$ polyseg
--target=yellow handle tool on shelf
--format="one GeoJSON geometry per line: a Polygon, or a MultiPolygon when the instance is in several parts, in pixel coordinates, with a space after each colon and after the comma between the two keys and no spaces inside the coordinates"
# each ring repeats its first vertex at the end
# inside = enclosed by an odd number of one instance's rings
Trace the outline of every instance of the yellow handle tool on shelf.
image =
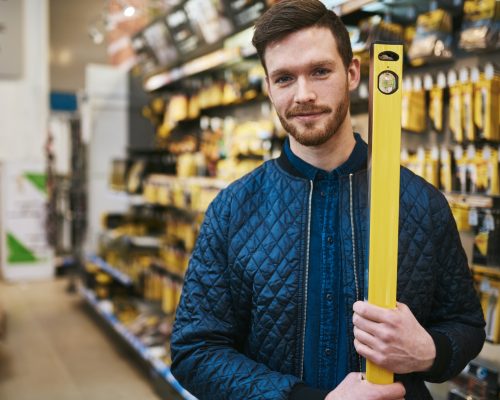
{"type": "MultiPolygon", "coordinates": [[[[375,43],[371,46],[370,65],[369,144],[370,213],[368,302],[381,307],[396,308],[397,270],[400,168],[401,114],[403,45],[375,43]]],[[[393,373],[378,366],[367,360],[366,369],[366,377],[369,382],[380,384],[388,384],[393,382],[393,373]]]]}

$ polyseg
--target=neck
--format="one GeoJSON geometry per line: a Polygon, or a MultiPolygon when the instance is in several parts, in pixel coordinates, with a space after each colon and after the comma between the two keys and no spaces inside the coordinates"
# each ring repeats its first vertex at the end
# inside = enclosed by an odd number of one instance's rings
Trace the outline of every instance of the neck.
{"type": "Polygon", "coordinates": [[[343,164],[350,156],[355,146],[355,139],[353,135],[352,124],[347,116],[345,121],[335,134],[329,140],[323,144],[318,146],[305,146],[300,144],[289,134],[290,143],[290,147],[293,153],[304,161],[320,169],[327,171],[331,171],[343,164]]]}

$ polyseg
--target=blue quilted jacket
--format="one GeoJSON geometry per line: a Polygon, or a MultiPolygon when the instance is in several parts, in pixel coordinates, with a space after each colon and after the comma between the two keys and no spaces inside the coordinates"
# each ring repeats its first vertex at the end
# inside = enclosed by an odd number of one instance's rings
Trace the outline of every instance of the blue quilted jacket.
{"type": "MultiPolygon", "coordinates": [[[[278,159],[269,161],[221,192],[208,209],[188,270],[172,336],[172,371],[183,386],[200,399],[288,399],[293,387],[301,382],[303,359],[308,262],[310,209],[312,183],[298,174],[283,155],[278,159]]],[[[429,332],[435,341],[438,355],[430,372],[397,376],[407,389],[406,399],[431,399],[423,380],[438,382],[446,380],[460,372],[469,360],[478,354],[484,342],[484,320],[455,224],[445,198],[432,186],[403,167],[401,173],[398,273],[398,300],[408,305],[418,320],[429,332]]],[[[367,173],[365,169],[341,178],[339,198],[341,257],[346,314],[352,316],[352,304],[363,296],[364,270],[367,260],[367,201],[367,173]]],[[[352,322],[349,317],[348,325],[350,337],[349,361],[350,371],[359,371],[360,360],[353,346],[352,322]]]]}

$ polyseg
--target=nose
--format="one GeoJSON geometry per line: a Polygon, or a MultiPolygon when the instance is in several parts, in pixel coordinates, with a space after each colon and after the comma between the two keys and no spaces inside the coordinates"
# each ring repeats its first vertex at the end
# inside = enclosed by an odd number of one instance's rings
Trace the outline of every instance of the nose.
{"type": "Polygon", "coordinates": [[[295,97],[295,102],[300,104],[304,103],[313,102],[316,100],[316,94],[311,84],[307,80],[307,79],[303,77],[299,77],[297,81],[295,97]]]}

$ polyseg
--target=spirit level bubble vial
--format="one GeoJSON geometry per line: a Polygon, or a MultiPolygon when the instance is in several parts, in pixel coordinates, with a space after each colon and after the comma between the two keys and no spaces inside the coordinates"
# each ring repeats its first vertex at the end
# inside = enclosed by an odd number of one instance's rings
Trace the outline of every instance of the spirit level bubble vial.
{"type": "MultiPolygon", "coordinates": [[[[374,43],[371,48],[370,61],[369,142],[369,176],[370,198],[369,202],[370,212],[368,288],[368,303],[387,308],[396,308],[399,205],[400,167],[402,66],[403,46],[399,44],[374,43]]],[[[380,384],[393,383],[393,373],[378,366],[367,360],[366,369],[366,377],[369,382],[380,384]]]]}

